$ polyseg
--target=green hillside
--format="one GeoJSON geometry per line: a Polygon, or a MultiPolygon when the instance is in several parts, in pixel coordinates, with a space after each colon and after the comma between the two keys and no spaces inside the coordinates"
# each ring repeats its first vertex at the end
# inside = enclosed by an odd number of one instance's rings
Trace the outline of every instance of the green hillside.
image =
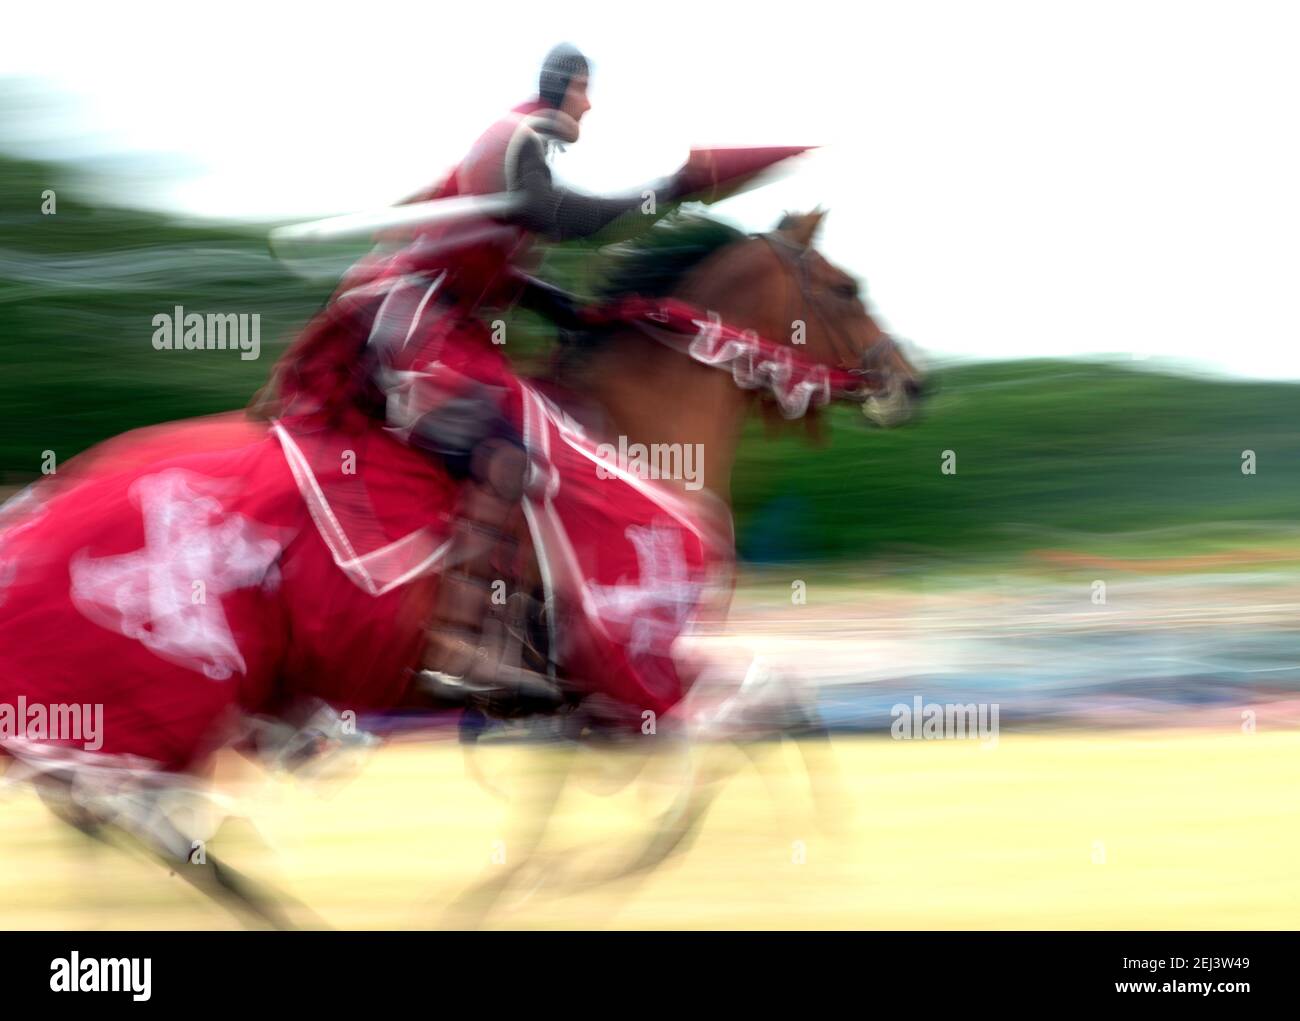
{"type": "MultiPolygon", "coordinates": [[[[1300,386],[1196,380],[1095,363],[1031,361],[949,367],[938,372],[940,388],[919,423],[894,432],[871,431],[848,409],[834,412],[828,445],[816,448],[794,435],[768,441],[756,422],[738,464],[734,491],[742,551],[757,559],[869,556],[888,551],[968,552],[1021,548],[1053,529],[1100,533],[1204,524],[1294,521],[1300,501],[1300,386]],[[1258,474],[1242,475],[1241,455],[1246,448],[1257,453],[1258,474]],[[945,449],[956,453],[956,475],[939,471],[945,449]]],[[[54,450],[60,460],[127,428],[242,406],[262,382],[285,343],[326,297],[328,286],[307,283],[288,274],[266,251],[265,229],[177,224],[157,215],[80,203],[77,179],[47,164],[3,158],[0,172],[0,483],[19,484],[37,475],[43,450],[54,450]],[[258,313],[262,316],[262,358],[244,362],[235,351],[157,352],[151,346],[152,317],[177,305],[188,311],[258,313]],[[40,215],[40,191],[51,186],[59,193],[56,216],[40,215]]]]}

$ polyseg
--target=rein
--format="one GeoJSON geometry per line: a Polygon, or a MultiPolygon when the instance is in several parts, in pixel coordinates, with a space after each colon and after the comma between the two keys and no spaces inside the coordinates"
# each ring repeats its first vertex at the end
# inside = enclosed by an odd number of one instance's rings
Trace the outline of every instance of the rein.
{"type": "MultiPolygon", "coordinates": [[[[813,293],[807,259],[809,249],[790,241],[774,231],[761,234],[754,234],[750,237],[765,241],[783,266],[792,261],[804,304],[812,309],[823,326],[829,326],[818,297],[813,293]]],[[[842,364],[848,364],[856,359],[844,358],[841,349],[841,341],[853,352],[852,342],[847,342],[837,330],[827,328],[833,352],[840,358],[842,364]]],[[[793,321],[788,311],[785,319],[793,321]]],[[[862,361],[861,354],[857,360],[862,361]]],[[[787,302],[789,308],[794,307],[787,302]]]]}
{"type": "Polygon", "coordinates": [[[821,407],[836,399],[862,402],[887,388],[880,372],[867,368],[867,352],[852,358],[843,358],[844,345],[852,352],[853,344],[831,326],[811,288],[805,257],[808,251],[772,233],[750,236],[767,241],[783,264],[788,261],[780,246],[796,252],[793,262],[803,300],[816,314],[844,363],[862,362],[863,369],[837,368],[801,355],[795,348],[759,336],[755,330],[738,328],[722,322],[719,316],[677,299],[624,298],[607,305],[580,310],[586,325],[602,329],[621,324],[633,326],[653,339],[710,367],[730,371],[736,384],[746,390],[764,389],[772,394],[784,418],[795,419],[806,414],[810,406],[821,407]]]}
{"type": "Polygon", "coordinates": [[[766,389],[774,396],[784,417],[791,419],[802,417],[811,405],[819,408],[834,399],[863,400],[879,389],[865,373],[830,367],[800,356],[790,347],[762,338],[754,330],[741,330],[723,323],[715,314],[704,312],[695,306],[673,299],[658,300],[632,297],[595,311],[596,322],[601,325],[624,323],[636,327],[655,340],[713,368],[730,371],[736,384],[744,389],[766,389]]]}
{"type": "Polygon", "coordinates": [[[589,312],[586,317],[592,325],[604,327],[620,324],[633,326],[660,343],[710,367],[729,371],[738,387],[749,390],[764,389],[771,393],[786,419],[801,418],[811,406],[821,407],[836,399],[860,402],[885,389],[877,373],[837,368],[801,356],[790,347],[761,337],[752,329],[741,330],[722,322],[718,316],[676,299],[661,300],[631,297],[589,312]]]}
{"type": "Polygon", "coordinates": [[[857,351],[841,330],[832,328],[833,322],[825,315],[821,298],[813,291],[807,259],[812,249],[795,243],[787,239],[777,231],[758,234],[751,234],[752,238],[766,241],[776,256],[783,264],[792,260],[804,304],[814,311],[831,341],[832,348],[844,364],[859,363],[864,374],[878,375],[877,368],[896,347],[892,338],[882,332],[878,341],[866,350],[857,351]],[[844,357],[843,348],[847,348],[852,357],[844,357]]]}

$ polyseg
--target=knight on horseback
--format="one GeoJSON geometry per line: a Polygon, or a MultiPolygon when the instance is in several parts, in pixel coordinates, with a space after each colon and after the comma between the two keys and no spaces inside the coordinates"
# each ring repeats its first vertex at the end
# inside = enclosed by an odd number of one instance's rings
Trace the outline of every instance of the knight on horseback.
{"type": "Polygon", "coordinates": [[[508,663],[483,640],[482,622],[491,614],[491,585],[514,587],[512,556],[529,462],[520,434],[521,411],[500,335],[491,333],[480,316],[519,304],[564,324],[577,314],[564,295],[519,271],[536,259],[535,242],[561,242],[593,235],[622,218],[652,223],[689,195],[708,201],[718,197],[716,178],[709,154],[696,152],[676,173],[623,196],[598,197],[563,188],[554,181],[547,161],[556,149],[577,141],[588,100],[589,62],[574,46],[560,43],[549,52],[540,72],[537,98],[517,106],[487,129],[462,161],[436,185],[407,199],[407,203],[475,196],[507,196],[509,212],[419,231],[395,251],[380,249],[347,275],[331,302],[286,357],[278,373],[280,415],[310,414],[361,400],[404,442],[433,456],[461,485],[460,503],[430,625],[422,679],[442,699],[478,685],[550,693],[538,676],[508,663]]]}
{"type": "MultiPolygon", "coordinates": [[[[193,835],[158,812],[172,784],[199,777],[218,749],[234,744],[293,771],[321,763],[321,751],[358,749],[357,716],[423,705],[482,705],[503,715],[585,700],[579,713],[558,713],[559,732],[656,735],[726,737],[804,718],[802,693],[769,669],[717,667],[682,637],[725,613],[736,560],[728,488],[741,422],[757,406],[793,421],[836,399],[858,404],[908,391],[917,374],[860,302],[854,282],[813,248],[822,212],[786,216],[774,231],[750,236],[707,217],[679,217],[623,247],[594,307],[582,306],[524,272],[534,243],[589,236],[623,218],[650,227],[684,197],[712,199],[804,147],[702,151],[671,177],[624,198],[592,198],[556,186],[546,163],[547,148],[576,140],[586,101],[587,61],[562,47],[544,65],[538,96],[491,126],[456,169],[410,208],[342,218],[382,245],[355,267],[277,367],[264,423],[237,413],[162,425],[104,441],[0,510],[0,702],[103,706],[102,745],[91,751],[44,732],[0,739],[0,758],[56,791],[64,818],[88,832],[128,831],[171,862],[187,854],[193,835]],[[567,390],[640,445],[694,444],[708,451],[707,485],[695,493],[629,469],[601,452],[609,431],[566,406],[551,383],[517,377],[486,317],[517,303],[589,329],[574,331],[567,390]],[[515,615],[536,591],[544,611],[529,621],[546,654],[504,657],[522,647],[515,615]],[[518,577],[515,605],[501,611],[493,597],[518,577]],[[516,533],[536,558],[512,555],[516,533]]],[[[679,844],[698,812],[687,805],[650,860],[679,844]]],[[[239,890],[223,866],[199,874],[211,889],[239,890]]]]}

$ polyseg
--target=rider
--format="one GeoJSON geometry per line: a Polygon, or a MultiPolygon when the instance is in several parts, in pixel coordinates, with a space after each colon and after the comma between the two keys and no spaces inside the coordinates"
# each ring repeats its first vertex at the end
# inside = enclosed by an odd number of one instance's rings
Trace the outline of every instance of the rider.
{"type": "Polygon", "coordinates": [[[490,582],[512,573],[500,561],[517,523],[528,461],[519,437],[519,395],[504,350],[475,312],[519,303],[557,318],[572,312],[560,295],[517,272],[535,240],[560,241],[590,236],[630,213],[652,221],[688,195],[713,199],[714,176],[709,157],[695,154],[676,174],[622,197],[596,197],[560,187],[553,180],[547,160],[555,148],[578,141],[581,117],[592,107],[587,95],[590,67],[586,57],[570,44],[559,44],[548,53],[540,72],[537,98],[513,108],[478,139],[464,160],[435,186],[406,201],[509,195],[508,211],[423,231],[397,252],[380,253],[362,262],[346,277],[335,298],[289,354],[279,381],[283,411],[313,411],[346,401],[384,417],[390,429],[411,445],[431,453],[464,484],[451,544],[440,580],[425,665],[439,676],[496,682],[502,671],[481,646],[480,624],[490,610],[490,582]]]}

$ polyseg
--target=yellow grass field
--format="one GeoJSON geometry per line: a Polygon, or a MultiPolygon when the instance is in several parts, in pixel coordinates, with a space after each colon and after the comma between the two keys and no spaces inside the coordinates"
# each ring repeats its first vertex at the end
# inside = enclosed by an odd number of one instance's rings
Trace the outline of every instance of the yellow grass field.
{"type": "MultiPolygon", "coordinates": [[[[832,772],[839,772],[845,799],[829,832],[817,823],[798,754],[789,745],[770,754],[762,775],[747,766],[728,781],[692,849],[645,877],[567,892],[555,883],[521,882],[484,924],[498,928],[826,928],[1267,929],[1300,927],[1300,732],[1167,731],[1007,735],[994,748],[961,741],[899,742],[874,738],[837,738],[832,772]]],[[[510,865],[520,845],[507,806],[472,782],[458,747],[450,742],[393,744],[374,755],[351,783],[316,792],[286,780],[237,779],[253,827],[223,831],[211,847],[231,863],[290,892],[330,926],[346,928],[430,928],[457,922],[445,909],[470,884],[510,865]]],[[[91,843],[52,819],[32,796],[18,791],[0,801],[0,926],[12,928],[231,928],[238,923],[157,865],[91,843]]],[[[610,860],[610,846],[666,801],[673,785],[649,775],[612,796],[579,791],[568,796],[556,821],[549,860],[571,876],[610,860]]],[[[509,744],[481,751],[484,770],[527,800],[526,781],[555,764],[556,749],[509,744]]]]}

